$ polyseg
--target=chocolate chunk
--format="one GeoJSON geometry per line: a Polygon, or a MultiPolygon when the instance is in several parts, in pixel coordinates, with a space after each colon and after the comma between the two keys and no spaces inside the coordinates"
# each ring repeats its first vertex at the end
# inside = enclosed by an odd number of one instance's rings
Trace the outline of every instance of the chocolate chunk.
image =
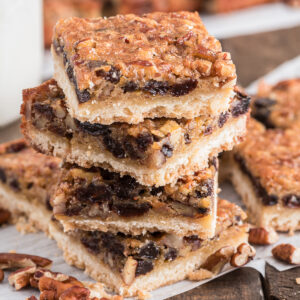
{"type": "Polygon", "coordinates": [[[75,84],[74,72],[72,71],[74,71],[72,66],[68,63],[68,65],[66,71],[68,77],[70,81],[74,83],[75,84]]]}
{"type": "Polygon", "coordinates": [[[79,188],[75,191],[76,199],[80,201],[84,202],[88,201],[92,203],[102,203],[102,202],[111,200],[112,194],[112,192],[110,186],[105,184],[97,184],[92,182],[86,187],[81,187],[79,188]]]}
{"type": "Polygon", "coordinates": [[[158,81],[154,80],[149,80],[143,88],[144,91],[148,92],[152,95],[154,96],[159,95],[164,95],[168,92],[169,86],[167,82],[158,81]]]}
{"type": "Polygon", "coordinates": [[[137,260],[138,262],[136,269],[135,275],[136,277],[140,275],[143,275],[153,270],[153,263],[151,261],[143,260],[137,260]]]}
{"type": "Polygon", "coordinates": [[[27,146],[25,142],[21,141],[19,142],[17,142],[7,146],[5,150],[6,153],[15,153],[19,152],[24,149],[28,147],[27,146]]]}
{"type": "Polygon", "coordinates": [[[172,85],[169,90],[171,95],[177,97],[185,95],[189,93],[195,89],[197,87],[198,81],[193,79],[191,79],[179,84],[172,85]]]}
{"type": "Polygon", "coordinates": [[[229,113],[227,112],[222,112],[220,115],[218,120],[218,124],[219,128],[222,128],[228,119],[229,117],[229,113]]]}
{"type": "Polygon", "coordinates": [[[159,254],[159,249],[152,241],[142,247],[139,252],[138,255],[139,258],[145,259],[149,259],[153,260],[157,258],[159,254]]]}
{"type": "Polygon", "coordinates": [[[27,189],[31,189],[33,187],[34,183],[33,182],[29,182],[26,187],[27,189]]]}
{"type": "Polygon", "coordinates": [[[81,122],[76,119],[74,119],[75,123],[79,129],[93,136],[102,136],[110,134],[111,132],[108,125],[104,125],[96,123],[82,122],[81,122]]]}
{"type": "Polygon", "coordinates": [[[184,136],[185,144],[189,144],[193,141],[190,139],[190,137],[188,133],[185,133],[184,136]]]}
{"type": "Polygon", "coordinates": [[[184,237],[184,241],[192,246],[192,251],[194,251],[200,248],[202,241],[197,235],[191,235],[193,236],[184,237]]]}
{"type": "Polygon", "coordinates": [[[102,178],[105,180],[112,180],[116,177],[115,176],[116,173],[111,172],[102,168],[99,168],[100,173],[102,178]]]}
{"type": "Polygon", "coordinates": [[[138,84],[134,83],[136,82],[131,81],[127,83],[122,87],[124,93],[131,92],[133,92],[139,90],[139,88],[138,84]]]}
{"type": "Polygon", "coordinates": [[[175,248],[169,248],[167,252],[166,251],[164,258],[165,256],[165,260],[170,261],[172,261],[177,258],[178,252],[175,248]]]}
{"type": "Polygon", "coordinates": [[[143,134],[139,134],[137,138],[137,144],[140,150],[145,151],[146,151],[149,146],[153,144],[154,140],[152,134],[148,133],[141,133],[143,134]]]}
{"type": "Polygon", "coordinates": [[[76,93],[79,103],[84,103],[90,100],[90,96],[91,96],[88,90],[86,89],[82,91],[80,90],[76,87],[75,89],[76,93]]]}
{"type": "Polygon", "coordinates": [[[120,216],[127,217],[133,217],[140,216],[146,213],[151,209],[151,205],[148,203],[140,203],[125,201],[124,202],[114,203],[112,205],[112,210],[117,214],[120,216]]]}
{"type": "Polygon", "coordinates": [[[20,191],[20,185],[18,180],[16,179],[12,179],[9,184],[13,190],[17,192],[20,191]]]}
{"type": "Polygon", "coordinates": [[[300,197],[299,195],[289,194],[291,195],[287,195],[282,198],[283,202],[284,205],[288,207],[293,208],[300,207],[300,197]]]}
{"type": "Polygon", "coordinates": [[[251,98],[243,93],[237,92],[236,94],[237,98],[238,99],[234,101],[232,105],[233,106],[231,112],[233,117],[237,117],[244,114],[248,111],[250,104],[250,102],[251,98]]]}
{"type": "Polygon", "coordinates": [[[53,120],[55,116],[53,110],[51,106],[47,104],[34,103],[33,106],[33,111],[37,112],[42,115],[48,120],[51,121],[53,120]]]}
{"type": "Polygon", "coordinates": [[[212,179],[208,179],[202,182],[201,182],[200,186],[201,190],[196,190],[196,194],[197,198],[204,198],[212,195],[213,192],[214,182],[212,179]]]}
{"type": "Polygon", "coordinates": [[[254,102],[254,107],[252,112],[252,116],[257,120],[261,122],[268,128],[274,128],[274,126],[269,119],[269,118],[271,111],[271,107],[276,104],[276,101],[272,99],[268,98],[256,98],[254,102]]]}
{"type": "Polygon", "coordinates": [[[199,214],[207,214],[209,212],[209,208],[199,207],[198,206],[197,211],[199,214]]]}
{"type": "Polygon", "coordinates": [[[113,154],[116,158],[125,158],[125,151],[122,146],[121,143],[109,136],[105,136],[103,139],[103,142],[107,150],[113,154]]]}
{"type": "Polygon", "coordinates": [[[164,188],[163,186],[157,187],[153,186],[155,187],[152,187],[151,192],[150,190],[151,195],[156,196],[160,193],[163,193],[164,192],[164,188]]]}
{"type": "Polygon", "coordinates": [[[68,216],[75,216],[79,215],[82,210],[82,208],[80,204],[76,205],[73,205],[69,207],[68,206],[65,212],[65,215],[68,216]]]}
{"type": "Polygon", "coordinates": [[[169,158],[172,157],[173,153],[173,148],[172,146],[168,144],[164,144],[162,147],[161,151],[164,155],[164,156],[169,158]]]}
{"type": "Polygon", "coordinates": [[[0,179],[2,183],[6,183],[7,179],[5,171],[3,168],[0,168],[0,179]]]}
{"type": "Polygon", "coordinates": [[[117,197],[124,199],[132,198],[137,195],[138,195],[138,189],[139,185],[134,178],[127,175],[121,177],[113,186],[114,193],[118,196],[117,197]]]}
{"type": "Polygon", "coordinates": [[[121,76],[120,70],[117,68],[113,66],[111,66],[110,70],[107,72],[101,69],[96,71],[96,76],[101,77],[102,77],[107,81],[111,82],[111,83],[115,84],[119,83],[121,76]]]}
{"type": "Polygon", "coordinates": [[[82,244],[92,252],[96,254],[99,254],[100,252],[100,238],[97,236],[93,235],[92,231],[85,236],[81,238],[81,240],[82,244]]]}
{"type": "Polygon", "coordinates": [[[109,250],[109,252],[113,253],[122,257],[124,256],[123,251],[124,253],[124,248],[123,244],[119,242],[117,238],[113,234],[109,233],[102,233],[101,238],[102,245],[109,250]]]}
{"type": "Polygon", "coordinates": [[[131,159],[135,160],[142,159],[144,156],[143,151],[142,151],[139,149],[135,138],[131,136],[127,136],[125,139],[124,143],[123,141],[124,148],[126,152],[126,153],[131,159]]]}

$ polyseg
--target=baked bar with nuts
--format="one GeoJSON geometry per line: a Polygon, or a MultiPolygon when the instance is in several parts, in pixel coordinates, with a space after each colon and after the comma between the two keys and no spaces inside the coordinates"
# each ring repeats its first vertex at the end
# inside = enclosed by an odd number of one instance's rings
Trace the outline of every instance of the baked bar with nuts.
{"type": "Polygon", "coordinates": [[[147,231],[164,231],[181,235],[195,234],[204,239],[214,236],[215,228],[217,193],[217,160],[213,159],[207,169],[196,172],[191,176],[186,176],[180,179],[175,183],[160,187],[140,185],[134,178],[127,175],[122,177],[117,173],[110,172],[101,168],[84,169],[74,166],[66,166],[53,198],[53,209],[54,215],[63,225],[65,231],[72,230],[79,228],[86,230],[117,231],[133,234],[141,234],[147,231]]]}
{"type": "Polygon", "coordinates": [[[231,157],[231,178],[236,189],[248,209],[250,218],[260,227],[272,227],[279,231],[292,231],[300,229],[300,146],[299,125],[295,124],[290,129],[267,129],[253,118],[249,123],[247,135],[245,141],[235,148],[231,157]]]}
{"type": "Polygon", "coordinates": [[[252,116],[256,119],[264,124],[268,128],[288,128],[292,126],[295,122],[300,121],[300,78],[296,79],[293,79],[282,81],[272,86],[265,83],[261,82],[259,86],[257,95],[253,98],[252,105],[252,116]]]}
{"type": "Polygon", "coordinates": [[[48,228],[48,224],[52,214],[52,205],[50,202],[50,197],[54,190],[60,170],[60,159],[43,155],[35,151],[23,140],[18,140],[0,145],[0,207],[10,211],[13,221],[18,222],[19,217],[25,217],[31,225],[38,229],[46,232],[48,228]]]}
{"type": "Polygon", "coordinates": [[[157,12],[138,16],[132,14],[101,18],[90,19],[70,18],[61,20],[55,25],[52,51],[54,62],[54,77],[66,95],[67,103],[71,116],[82,122],[109,124],[114,122],[139,123],[146,118],[186,118],[191,119],[203,114],[210,115],[218,115],[228,109],[230,101],[236,81],[236,70],[229,53],[223,52],[219,41],[208,33],[197,13],[185,12],[175,12],[171,13],[157,12]]]}
{"type": "Polygon", "coordinates": [[[204,267],[210,271],[215,272],[216,268],[219,263],[219,259],[213,259],[213,255],[225,247],[230,247],[232,252],[227,259],[229,260],[241,243],[247,243],[249,226],[243,223],[246,214],[237,206],[225,200],[219,200],[218,207],[217,235],[211,239],[201,239],[196,235],[180,237],[170,233],[154,232],[136,236],[108,232],[76,230],[65,234],[59,224],[52,222],[50,226],[50,234],[58,242],[58,247],[62,249],[67,263],[84,269],[87,274],[97,281],[104,282],[116,292],[124,296],[135,296],[138,290],[150,290],[185,279],[197,269],[204,267]]]}
{"type": "Polygon", "coordinates": [[[191,119],[168,119],[164,118],[146,119],[141,123],[137,124],[117,123],[106,125],[96,123],[82,122],[74,118],[69,114],[64,93],[58,86],[56,81],[52,79],[35,88],[24,90],[22,110],[23,117],[22,124],[23,132],[34,148],[46,154],[58,156],[71,163],[75,163],[86,168],[97,166],[134,177],[140,184],[161,186],[176,181],[179,176],[189,174],[207,167],[208,158],[216,155],[223,150],[230,149],[245,134],[247,114],[249,103],[249,97],[237,91],[227,111],[214,117],[204,115],[191,119]]]}

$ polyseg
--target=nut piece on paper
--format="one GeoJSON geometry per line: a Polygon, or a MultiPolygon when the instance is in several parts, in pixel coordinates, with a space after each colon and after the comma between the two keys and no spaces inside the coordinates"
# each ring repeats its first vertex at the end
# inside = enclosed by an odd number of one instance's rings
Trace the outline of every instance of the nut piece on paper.
{"type": "Polygon", "coordinates": [[[249,232],[249,243],[257,245],[268,245],[276,243],[278,241],[279,237],[275,230],[273,228],[261,227],[257,227],[255,228],[251,228],[249,232]]]}
{"type": "Polygon", "coordinates": [[[272,253],[275,258],[284,262],[291,264],[300,264],[300,248],[297,248],[290,244],[280,244],[272,249],[272,253]]]}
{"type": "Polygon", "coordinates": [[[19,290],[27,286],[29,286],[30,282],[30,277],[35,273],[36,269],[35,265],[31,267],[28,267],[17,270],[9,275],[8,280],[10,285],[14,286],[16,290],[19,290]]]}
{"type": "Polygon", "coordinates": [[[246,243],[242,243],[237,249],[237,252],[231,257],[230,264],[235,267],[239,267],[243,266],[249,262],[251,260],[252,260],[256,253],[255,249],[253,247],[246,243]]]}

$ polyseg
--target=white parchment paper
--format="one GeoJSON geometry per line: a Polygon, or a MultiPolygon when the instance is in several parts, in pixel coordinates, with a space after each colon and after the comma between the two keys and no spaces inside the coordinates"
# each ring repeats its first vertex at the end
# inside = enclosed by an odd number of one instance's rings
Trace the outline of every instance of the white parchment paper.
{"type": "MultiPolygon", "coordinates": [[[[62,272],[76,277],[81,280],[88,280],[87,276],[82,271],[67,265],[63,260],[61,252],[57,247],[54,241],[47,239],[43,233],[23,235],[19,234],[13,226],[0,228],[0,252],[6,252],[12,250],[19,252],[44,256],[54,261],[52,270],[62,272]]],[[[275,245],[263,247],[256,247],[257,253],[256,258],[247,265],[256,269],[264,275],[266,261],[276,268],[281,271],[292,268],[293,266],[278,262],[272,258],[271,250],[275,245]]],[[[292,60],[283,64],[264,77],[268,83],[274,83],[280,80],[293,77],[300,77],[300,56],[292,60]]],[[[199,282],[183,281],[158,289],[152,293],[152,299],[161,300],[184,292],[192,289],[211,280],[211,279],[205,281],[199,282]]],[[[7,283],[6,279],[0,286],[0,300],[22,300],[31,295],[39,295],[35,290],[28,289],[17,292],[7,283]]],[[[225,184],[221,186],[222,191],[220,196],[242,206],[239,196],[235,192],[230,184],[225,184]]],[[[291,237],[286,234],[280,234],[280,239],[278,243],[291,243],[300,248],[300,231],[291,237]]],[[[248,92],[256,92],[257,81],[248,87],[248,92]]],[[[220,276],[233,270],[231,267],[226,267],[220,276]]]]}

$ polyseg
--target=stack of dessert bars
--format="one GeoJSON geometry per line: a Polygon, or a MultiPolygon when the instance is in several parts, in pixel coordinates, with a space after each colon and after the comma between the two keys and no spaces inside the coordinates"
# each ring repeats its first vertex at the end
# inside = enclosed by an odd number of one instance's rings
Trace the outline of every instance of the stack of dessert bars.
{"type": "Polygon", "coordinates": [[[62,168],[55,192],[51,199],[55,221],[51,222],[49,232],[63,251],[67,262],[85,270],[92,277],[107,284],[118,293],[131,297],[141,290],[149,290],[187,278],[193,272],[206,264],[208,259],[219,249],[229,246],[234,249],[247,240],[248,226],[241,221],[246,217],[238,207],[223,200],[217,201],[218,154],[224,150],[229,150],[245,136],[249,98],[235,89],[236,73],[229,53],[222,52],[220,42],[209,35],[197,13],[180,12],[176,13],[151,13],[141,17],[133,15],[120,15],[109,18],[87,19],[71,18],[59,21],[55,26],[52,50],[55,69],[54,78],[35,88],[23,91],[22,128],[27,141],[39,152],[62,159],[62,168]]]}

